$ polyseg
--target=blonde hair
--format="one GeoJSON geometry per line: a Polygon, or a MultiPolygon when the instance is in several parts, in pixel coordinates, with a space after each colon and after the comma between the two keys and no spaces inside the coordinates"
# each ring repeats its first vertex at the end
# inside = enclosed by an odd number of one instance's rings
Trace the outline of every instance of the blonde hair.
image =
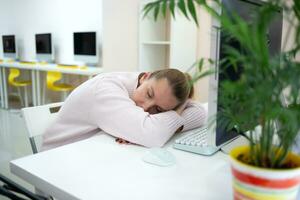
{"type": "Polygon", "coordinates": [[[157,80],[164,78],[166,78],[173,91],[173,95],[175,96],[179,103],[175,109],[184,103],[188,98],[192,98],[194,94],[194,90],[191,76],[187,73],[184,73],[176,69],[161,69],[163,70],[159,70],[152,72],[149,78],[154,78],[157,80]]]}

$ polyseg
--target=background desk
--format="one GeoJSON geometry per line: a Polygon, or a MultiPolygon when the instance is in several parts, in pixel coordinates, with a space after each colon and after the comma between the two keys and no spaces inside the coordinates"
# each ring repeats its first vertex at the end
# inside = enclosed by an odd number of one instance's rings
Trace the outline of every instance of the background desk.
{"type": "Polygon", "coordinates": [[[31,71],[32,89],[33,104],[34,106],[42,104],[41,103],[41,97],[40,93],[41,89],[40,82],[40,71],[55,71],[63,73],[80,75],[84,75],[89,77],[90,78],[95,75],[99,74],[103,71],[101,67],[96,67],[76,68],[58,67],[57,64],[38,64],[40,63],[34,64],[26,64],[18,62],[4,62],[0,63],[0,87],[1,103],[2,101],[1,107],[7,109],[8,107],[8,103],[7,80],[5,68],[16,68],[20,69],[29,70],[31,71]]]}
{"type": "Polygon", "coordinates": [[[10,164],[11,172],[27,181],[40,189],[61,200],[77,199],[88,200],[97,200],[101,199],[110,200],[118,200],[122,199],[135,200],[181,200],[185,199],[190,200],[223,200],[232,199],[231,178],[228,156],[220,152],[211,157],[207,157],[176,150],[171,147],[172,141],[165,147],[176,156],[176,165],[169,167],[161,167],[143,162],[142,157],[148,149],[135,145],[121,145],[115,142],[114,138],[102,133],[83,141],[60,147],[55,149],[12,161],[10,164]]]}

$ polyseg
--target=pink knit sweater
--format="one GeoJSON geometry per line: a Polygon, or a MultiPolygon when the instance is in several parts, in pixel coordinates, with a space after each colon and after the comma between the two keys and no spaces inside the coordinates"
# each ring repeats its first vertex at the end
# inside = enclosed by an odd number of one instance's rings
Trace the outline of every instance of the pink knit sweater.
{"type": "Polygon", "coordinates": [[[206,114],[204,109],[199,103],[190,102],[180,116],[174,111],[169,111],[157,114],[150,114],[146,112],[140,107],[136,106],[134,102],[131,98],[134,90],[136,89],[138,81],[138,73],[123,73],[109,73],[101,74],[84,83],[74,90],[68,97],[59,112],[56,121],[48,128],[43,136],[43,141],[42,150],[46,150],[90,137],[99,131],[100,129],[113,136],[121,138],[134,143],[149,147],[162,147],[183,124],[184,131],[204,125],[206,114]]]}

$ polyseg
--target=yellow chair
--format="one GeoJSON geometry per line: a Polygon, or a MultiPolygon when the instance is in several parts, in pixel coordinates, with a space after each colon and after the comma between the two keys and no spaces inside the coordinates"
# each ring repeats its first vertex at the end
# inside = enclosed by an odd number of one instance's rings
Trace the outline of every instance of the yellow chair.
{"type": "Polygon", "coordinates": [[[63,92],[63,100],[67,97],[67,93],[75,88],[75,87],[69,84],[63,83],[56,83],[62,79],[62,73],[58,72],[56,72],[48,71],[46,76],[47,88],[53,91],[63,92]]]}
{"type": "Polygon", "coordinates": [[[29,80],[16,80],[20,75],[20,69],[10,68],[9,72],[8,81],[10,85],[16,87],[18,91],[20,98],[22,106],[28,107],[28,95],[27,86],[31,85],[31,81],[29,80]],[[24,101],[23,101],[20,88],[23,87],[24,89],[24,101]],[[25,100],[25,105],[24,103],[25,100]]]}

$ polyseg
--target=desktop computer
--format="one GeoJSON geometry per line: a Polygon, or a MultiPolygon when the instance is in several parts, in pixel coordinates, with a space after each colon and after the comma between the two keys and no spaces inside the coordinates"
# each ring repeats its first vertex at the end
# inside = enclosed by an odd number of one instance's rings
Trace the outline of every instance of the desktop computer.
{"type": "Polygon", "coordinates": [[[73,36],[74,50],[74,60],[79,62],[80,64],[95,65],[98,63],[98,58],[96,34],[96,32],[75,32],[73,36]]]}
{"type": "Polygon", "coordinates": [[[36,53],[36,60],[40,62],[53,62],[54,58],[52,42],[50,33],[46,33],[42,34],[37,34],[35,35],[36,53]]]}
{"type": "Polygon", "coordinates": [[[3,47],[4,59],[11,59],[15,60],[17,58],[16,45],[15,40],[15,36],[13,35],[3,35],[2,37],[3,47]]]}
{"type": "MultiPolygon", "coordinates": [[[[230,45],[236,49],[241,51],[240,45],[235,41],[227,38],[228,36],[222,29],[219,22],[213,19],[212,21],[211,38],[211,59],[214,60],[215,73],[209,77],[209,89],[208,112],[208,121],[215,119],[206,127],[193,130],[186,132],[183,136],[176,140],[173,147],[179,149],[205,155],[212,155],[220,149],[229,146],[234,147],[234,145],[239,145],[240,143],[244,143],[236,129],[226,130],[221,126],[219,121],[216,116],[218,111],[222,108],[218,96],[222,93],[220,85],[223,81],[229,79],[233,81],[238,80],[243,70],[243,66],[239,66],[235,71],[233,66],[225,67],[226,63],[218,62],[227,56],[225,51],[223,50],[226,45],[230,45]]],[[[221,0],[225,10],[222,10],[215,5],[215,9],[220,13],[225,11],[230,13],[235,12],[247,21],[251,22],[252,18],[251,18],[253,11],[257,10],[264,2],[257,0],[221,0]]],[[[274,15],[276,16],[274,21],[270,25],[265,37],[267,38],[271,55],[275,54],[281,51],[282,31],[282,11],[278,10],[274,15]]]]}

